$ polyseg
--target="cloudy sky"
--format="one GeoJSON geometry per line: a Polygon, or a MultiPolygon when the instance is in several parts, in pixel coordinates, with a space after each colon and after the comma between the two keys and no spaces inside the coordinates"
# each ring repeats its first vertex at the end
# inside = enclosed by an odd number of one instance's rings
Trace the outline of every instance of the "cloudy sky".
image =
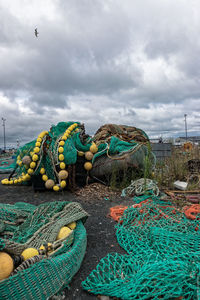
{"type": "MultiPolygon", "coordinates": [[[[187,114],[187,126],[190,133],[197,134],[200,130],[200,4],[199,0],[71,0],[0,0],[0,117],[6,118],[6,135],[7,145],[16,145],[17,139],[22,144],[35,138],[41,130],[48,130],[52,124],[62,121],[77,121],[84,122],[88,133],[93,134],[102,125],[106,123],[126,124],[138,127],[144,130],[151,136],[179,135],[184,133],[184,114],[187,114]],[[35,27],[39,33],[38,39],[34,34],[35,27]]],[[[0,130],[0,147],[3,147],[3,126],[0,130]]]]}

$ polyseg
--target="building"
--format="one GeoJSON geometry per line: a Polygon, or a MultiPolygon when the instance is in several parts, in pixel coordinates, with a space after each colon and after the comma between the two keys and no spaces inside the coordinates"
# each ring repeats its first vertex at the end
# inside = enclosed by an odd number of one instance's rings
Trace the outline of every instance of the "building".
{"type": "MultiPolygon", "coordinates": [[[[200,144],[200,136],[188,136],[187,138],[187,142],[188,141],[195,143],[200,144]]],[[[186,137],[179,137],[179,139],[178,137],[179,141],[183,143],[186,142],[186,137]]]]}

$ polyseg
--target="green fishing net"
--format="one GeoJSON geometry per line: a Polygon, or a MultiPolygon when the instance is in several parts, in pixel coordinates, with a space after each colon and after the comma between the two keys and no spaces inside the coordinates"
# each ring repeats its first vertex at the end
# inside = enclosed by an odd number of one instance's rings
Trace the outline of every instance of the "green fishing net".
{"type": "Polygon", "coordinates": [[[157,202],[148,196],[146,200],[126,209],[120,221],[116,227],[116,234],[118,243],[129,255],[123,255],[116,253],[111,253],[101,260],[97,267],[92,272],[82,284],[83,288],[95,294],[114,296],[123,299],[174,299],[177,297],[184,297],[180,299],[196,299],[200,296],[199,291],[200,243],[199,220],[198,216],[194,221],[187,219],[184,214],[176,208],[165,203],[157,202]]]}
{"type": "Polygon", "coordinates": [[[21,254],[23,250],[33,247],[37,249],[46,243],[52,243],[54,250],[47,256],[41,256],[39,261],[13,274],[0,282],[0,291],[1,299],[15,299],[19,300],[24,299],[47,299],[59,292],[68,285],[71,280],[80,267],[86,250],[86,244],[87,240],[85,228],[83,224],[88,215],[82,208],[80,204],[72,202],[55,201],[46,203],[36,206],[26,203],[19,202],[14,205],[4,204],[0,203],[0,249],[10,254],[14,258],[21,254]],[[56,238],[61,227],[62,227],[72,222],[76,222],[77,226],[68,237],[58,240],[56,238]]]}

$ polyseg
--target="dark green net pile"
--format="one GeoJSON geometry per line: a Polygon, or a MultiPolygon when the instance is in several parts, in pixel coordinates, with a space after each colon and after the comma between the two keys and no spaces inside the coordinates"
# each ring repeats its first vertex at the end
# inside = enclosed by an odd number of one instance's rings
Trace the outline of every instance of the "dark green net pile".
{"type": "Polygon", "coordinates": [[[128,254],[124,255],[116,253],[111,253],[101,260],[99,264],[82,284],[83,288],[95,294],[114,296],[124,299],[174,299],[181,297],[180,299],[199,299],[200,294],[199,289],[200,261],[200,236],[198,215],[195,221],[188,220],[183,213],[171,206],[164,204],[158,204],[152,200],[148,199],[133,207],[129,207],[124,213],[120,223],[116,227],[116,233],[117,239],[121,247],[125,249],[128,254]]]}

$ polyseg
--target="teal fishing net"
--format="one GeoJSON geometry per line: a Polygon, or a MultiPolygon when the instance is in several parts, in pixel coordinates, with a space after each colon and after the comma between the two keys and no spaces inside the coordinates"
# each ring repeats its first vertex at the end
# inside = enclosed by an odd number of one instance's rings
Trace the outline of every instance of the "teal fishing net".
{"type": "Polygon", "coordinates": [[[48,243],[52,243],[53,251],[46,255],[45,253],[32,257],[33,262],[31,263],[21,261],[14,269],[10,276],[0,281],[0,291],[1,299],[14,299],[18,300],[25,299],[48,299],[66,288],[81,265],[86,250],[87,238],[84,223],[88,215],[83,209],[80,204],[73,202],[56,201],[52,202],[44,203],[38,206],[20,202],[13,205],[0,203],[0,249],[12,256],[14,262],[24,250],[28,248],[35,248],[39,250],[41,245],[48,243]],[[61,228],[72,222],[76,222],[76,226],[66,238],[56,239],[61,228]],[[33,260],[39,256],[39,260],[33,260]]]}
{"type": "Polygon", "coordinates": [[[97,267],[92,272],[82,284],[83,288],[95,294],[99,294],[118,297],[122,299],[174,299],[177,297],[183,297],[179,299],[197,299],[200,295],[199,289],[200,245],[199,219],[198,215],[193,221],[186,218],[184,214],[176,208],[169,205],[160,203],[149,198],[126,209],[120,221],[116,226],[116,234],[118,243],[129,255],[123,255],[116,253],[111,253],[101,260],[97,267]]]}

